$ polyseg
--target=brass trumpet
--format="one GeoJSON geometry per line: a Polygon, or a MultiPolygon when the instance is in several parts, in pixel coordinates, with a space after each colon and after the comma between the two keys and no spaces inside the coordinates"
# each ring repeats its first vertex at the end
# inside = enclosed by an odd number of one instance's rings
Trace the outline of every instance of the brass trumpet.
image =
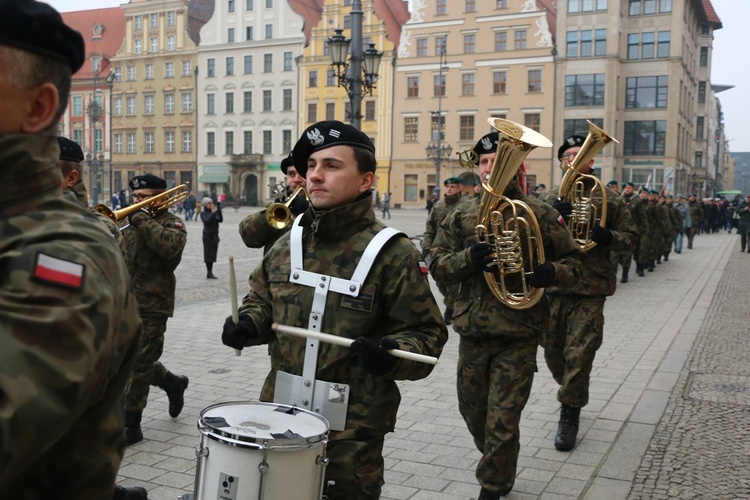
{"type": "Polygon", "coordinates": [[[531,129],[510,121],[491,117],[487,122],[499,132],[497,152],[488,182],[482,184],[483,191],[478,212],[478,224],[475,229],[477,241],[488,243],[493,250],[494,268],[483,273],[491,292],[507,307],[515,309],[526,309],[535,305],[542,297],[544,290],[527,285],[527,279],[533,272],[534,267],[545,262],[545,255],[541,231],[533,210],[524,201],[507,198],[503,193],[526,157],[535,147],[551,147],[552,143],[547,138],[531,129]]]}
{"type": "Polygon", "coordinates": [[[104,204],[97,204],[94,208],[95,211],[109,217],[113,222],[118,223],[129,215],[139,210],[144,209],[148,212],[151,217],[184,199],[189,196],[189,190],[187,184],[182,184],[154,196],[148,199],[116,211],[114,211],[104,204]]]}
{"type": "Polygon", "coordinates": [[[607,211],[607,195],[605,186],[596,176],[582,173],[582,169],[610,142],[620,143],[589,120],[589,132],[579,151],[569,164],[562,164],[565,171],[558,193],[560,201],[570,202],[573,208],[567,223],[568,228],[579,246],[585,251],[589,251],[597,245],[591,238],[592,233],[595,226],[606,227],[607,211]]]}
{"type": "Polygon", "coordinates": [[[309,197],[305,188],[300,186],[293,193],[286,202],[276,202],[271,204],[266,208],[265,215],[266,222],[275,229],[282,229],[286,227],[292,222],[294,218],[289,207],[292,202],[298,195],[302,194],[309,203],[309,197]]]}

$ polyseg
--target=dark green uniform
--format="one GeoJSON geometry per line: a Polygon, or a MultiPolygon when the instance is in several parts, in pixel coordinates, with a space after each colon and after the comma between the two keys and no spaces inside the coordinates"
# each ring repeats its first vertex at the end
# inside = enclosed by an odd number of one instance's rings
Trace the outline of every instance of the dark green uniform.
{"type": "Polygon", "coordinates": [[[661,254],[661,250],[663,246],[664,228],[664,223],[662,219],[662,215],[658,208],[658,201],[650,201],[645,201],[646,205],[646,212],[649,223],[650,232],[649,237],[646,241],[648,242],[647,249],[647,269],[653,272],[656,260],[661,254]]]}
{"type": "MultiPolygon", "coordinates": [[[[124,239],[119,228],[115,222],[107,216],[95,211],[91,209],[97,216],[99,220],[105,224],[115,240],[115,241],[127,263],[127,250],[124,239]]],[[[79,181],[77,184],[68,190],[83,206],[88,208],[88,198],[86,188],[83,181],[79,181]]]]}
{"type": "Polygon", "coordinates": [[[668,206],[660,201],[657,205],[663,229],[663,244],[661,248],[660,255],[657,259],[663,258],[667,262],[675,236],[675,228],[672,221],[672,217],[668,206]]]}
{"type": "MultiPolygon", "coordinates": [[[[437,202],[429,213],[425,228],[421,245],[423,255],[427,256],[433,244],[436,235],[439,230],[439,225],[446,215],[458,205],[462,200],[462,193],[460,192],[453,195],[445,195],[443,200],[437,202]]],[[[444,303],[448,312],[452,312],[455,299],[455,294],[457,290],[457,286],[448,287],[439,282],[437,284],[440,293],[444,296],[444,303]]]]}
{"type": "MultiPolygon", "coordinates": [[[[491,491],[509,490],[514,485],[520,443],[519,420],[529,397],[534,375],[537,370],[536,355],[539,338],[547,328],[548,310],[544,300],[529,309],[521,310],[507,307],[493,295],[485,280],[483,272],[471,263],[470,248],[476,237],[477,216],[481,198],[473,198],[461,204],[444,219],[432,248],[430,269],[437,282],[460,286],[455,302],[453,328],[460,336],[457,382],[459,408],[477,447],[483,455],[477,466],[476,476],[481,486],[491,491]]],[[[574,241],[557,211],[545,203],[522,194],[516,183],[506,188],[505,195],[514,199],[520,199],[530,206],[539,222],[546,258],[554,263],[556,284],[571,286],[580,278],[585,254],[574,241]]]]}
{"type": "Polygon", "coordinates": [[[649,248],[651,240],[651,229],[647,211],[648,199],[641,199],[637,194],[631,194],[629,198],[626,196],[631,213],[631,217],[638,230],[639,237],[636,245],[633,254],[637,267],[637,272],[641,277],[648,264],[649,252],[649,248]]]}
{"type": "Polygon", "coordinates": [[[0,408],[0,497],[10,499],[34,499],[111,500],[124,449],[122,394],[134,363],[140,339],[141,323],[125,263],[111,235],[92,213],[61,193],[62,178],[57,161],[60,153],[55,136],[0,135],[0,309],[0,408]]]}
{"type": "MultiPolygon", "coordinates": [[[[397,341],[401,349],[438,357],[447,339],[447,331],[427,279],[427,270],[418,251],[406,237],[394,237],[382,248],[356,298],[332,292],[327,294],[321,332],[353,339],[363,336],[378,342],[385,335],[397,341]]],[[[400,396],[395,380],[416,380],[426,377],[433,370],[431,365],[400,359],[393,370],[383,376],[372,375],[359,365],[357,354],[345,347],[321,343],[317,359],[316,379],[349,384],[350,394],[345,430],[331,433],[327,451],[330,462],[326,470],[326,480],[337,481],[331,499],[378,499],[383,480],[382,448],[385,434],[394,431],[400,396]]],[[[268,250],[250,278],[251,291],[244,299],[240,311],[250,315],[261,337],[249,341],[248,345],[261,344],[278,338],[280,359],[273,362],[283,371],[295,375],[302,375],[306,343],[304,339],[283,334],[275,334],[271,329],[272,322],[307,329],[314,295],[313,288],[290,282],[290,233],[286,233],[268,250]]],[[[329,276],[350,279],[368,244],[385,225],[375,219],[371,197],[367,195],[354,203],[320,213],[309,210],[302,216],[304,258],[303,270],[329,276]]],[[[273,401],[276,371],[271,371],[263,387],[260,400],[273,401]]]]}
{"type": "Polygon", "coordinates": [[[688,249],[692,249],[694,237],[698,229],[702,224],[704,216],[701,202],[697,200],[687,201],[691,216],[691,227],[687,228],[688,244],[688,249]]]}

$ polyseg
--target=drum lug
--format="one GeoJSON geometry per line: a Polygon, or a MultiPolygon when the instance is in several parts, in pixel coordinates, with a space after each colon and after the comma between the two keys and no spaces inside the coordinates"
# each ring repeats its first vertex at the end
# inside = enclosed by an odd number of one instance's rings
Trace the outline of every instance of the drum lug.
{"type": "Polygon", "coordinates": [[[324,457],[318,456],[316,460],[316,464],[318,465],[327,466],[329,462],[329,458],[328,457],[324,457]]]}
{"type": "Polygon", "coordinates": [[[209,454],[209,449],[204,447],[195,447],[195,454],[197,458],[203,458],[208,456],[209,454]]]}

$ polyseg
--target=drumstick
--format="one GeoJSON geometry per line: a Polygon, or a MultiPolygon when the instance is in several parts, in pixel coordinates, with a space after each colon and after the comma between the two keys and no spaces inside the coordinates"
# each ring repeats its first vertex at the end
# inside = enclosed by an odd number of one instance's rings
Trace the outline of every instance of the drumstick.
{"type": "MultiPolygon", "coordinates": [[[[317,332],[301,328],[282,325],[273,322],[272,329],[279,332],[295,336],[307,338],[313,338],[328,343],[345,347],[350,347],[354,340],[321,332],[317,332]]],[[[401,358],[433,365],[437,364],[438,358],[421,354],[395,349],[391,349],[386,351],[395,357],[401,358]]]]}
{"type": "MultiPolygon", "coordinates": [[[[229,270],[230,290],[230,294],[232,318],[236,326],[239,322],[238,303],[236,287],[236,279],[233,256],[229,256],[229,270]]],[[[236,356],[241,356],[241,349],[235,349],[236,356]]]]}

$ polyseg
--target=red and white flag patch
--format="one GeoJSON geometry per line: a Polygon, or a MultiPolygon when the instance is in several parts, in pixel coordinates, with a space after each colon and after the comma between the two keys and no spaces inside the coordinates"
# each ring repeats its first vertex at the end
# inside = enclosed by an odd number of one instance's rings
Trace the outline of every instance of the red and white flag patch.
{"type": "Polygon", "coordinates": [[[427,275],[429,272],[428,268],[425,262],[423,261],[419,261],[419,267],[422,274],[427,275]]]}
{"type": "Polygon", "coordinates": [[[562,215],[558,215],[557,218],[557,222],[561,225],[565,225],[565,221],[562,215]]]}
{"type": "Polygon", "coordinates": [[[50,256],[40,252],[37,255],[36,264],[34,270],[34,278],[40,281],[47,283],[66,287],[78,290],[82,288],[83,277],[85,268],[82,264],[50,256]]]}
{"type": "Polygon", "coordinates": [[[178,228],[183,228],[184,226],[181,222],[177,222],[177,220],[174,224],[175,227],[178,228]]]}

